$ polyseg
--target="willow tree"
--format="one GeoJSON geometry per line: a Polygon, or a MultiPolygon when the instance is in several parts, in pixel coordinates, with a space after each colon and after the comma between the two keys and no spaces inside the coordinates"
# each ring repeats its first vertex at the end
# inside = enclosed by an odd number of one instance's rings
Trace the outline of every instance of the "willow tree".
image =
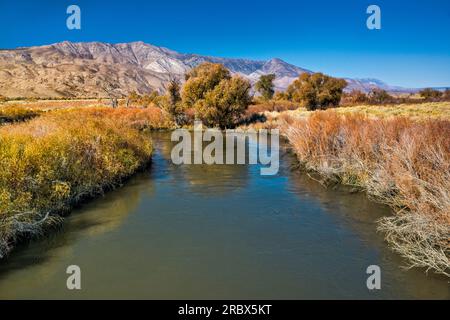
{"type": "Polygon", "coordinates": [[[304,73],[288,87],[287,94],[290,100],[302,103],[308,110],[325,109],[331,107],[335,107],[339,105],[344,89],[347,85],[347,82],[343,79],[334,78],[320,73],[312,73],[314,74],[304,73]]]}
{"type": "Polygon", "coordinates": [[[182,92],[182,102],[185,108],[195,108],[196,117],[203,121],[206,125],[211,127],[215,126],[223,129],[234,127],[239,121],[242,115],[251,103],[251,98],[249,94],[251,87],[250,83],[246,80],[239,76],[231,76],[230,71],[220,64],[207,63],[203,63],[190,71],[186,76],[186,82],[183,87],[182,92]]]}
{"type": "Polygon", "coordinates": [[[261,75],[258,81],[255,85],[255,89],[259,92],[264,99],[268,100],[272,99],[275,92],[274,90],[274,86],[273,82],[276,78],[275,74],[268,74],[266,75],[261,75]]]}

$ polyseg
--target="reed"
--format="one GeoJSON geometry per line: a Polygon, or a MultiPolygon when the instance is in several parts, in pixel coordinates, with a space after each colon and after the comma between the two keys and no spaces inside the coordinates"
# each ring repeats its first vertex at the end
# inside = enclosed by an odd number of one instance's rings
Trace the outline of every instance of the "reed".
{"type": "Polygon", "coordinates": [[[342,183],[364,190],[373,199],[391,206],[395,212],[395,216],[383,218],[379,222],[379,230],[385,232],[387,240],[393,248],[409,260],[411,266],[423,267],[450,276],[450,120],[422,119],[418,121],[406,117],[372,118],[358,113],[340,114],[335,111],[330,110],[311,113],[308,117],[284,117],[282,126],[300,161],[306,169],[318,173],[326,183],[342,183]]]}

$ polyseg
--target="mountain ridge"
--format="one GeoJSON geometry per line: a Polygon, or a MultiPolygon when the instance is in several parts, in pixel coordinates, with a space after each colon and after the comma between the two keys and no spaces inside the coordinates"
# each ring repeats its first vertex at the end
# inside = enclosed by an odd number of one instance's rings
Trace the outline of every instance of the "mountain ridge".
{"type": "MultiPolygon", "coordinates": [[[[288,63],[279,58],[274,58],[267,60],[257,60],[237,58],[226,58],[179,52],[139,41],[115,44],[100,42],[76,42],[64,41],[47,45],[0,50],[0,94],[9,97],[97,97],[104,96],[104,83],[116,83],[118,93],[125,95],[132,91],[147,93],[154,90],[163,93],[169,80],[175,78],[183,81],[185,73],[202,62],[222,63],[234,74],[238,74],[255,83],[261,75],[272,73],[276,74],[275,90],[283,90],[302,73],[312,73],[312,71],[288,63]]],[[[355,89],[367,92],[374,88],[380,88],[390,91],[411,92],[413,89],[390,86],[377,79],[355,79],[345,78],[349,83],[347,90],[355,89]]]]}

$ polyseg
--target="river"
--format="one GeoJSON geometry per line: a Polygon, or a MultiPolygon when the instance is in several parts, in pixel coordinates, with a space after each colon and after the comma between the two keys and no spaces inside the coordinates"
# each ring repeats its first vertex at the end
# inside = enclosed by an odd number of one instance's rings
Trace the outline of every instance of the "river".
{"type": "Polygon", "coordinates": [[[261,176],[259,165],[173,165],[169,159],[172,146],[169,133],[153,133],[155,151],[150,169],[136,175],[123,186],[74,210],[60,230],[45,238],[18,247],[8,259],[0,263],[0,299],[77,299],[81,298],[170,299],[386,299],[400,298],[405,299],[427,298],[450,299],[448,279],[419,269],[403,270],[406,261],[388,249],[382,235],[376,232],[376,219],[391,213],[387,207],[368,201],[364,194],[350,192],[344,187],[327,189],[295,168],[295,156],[288,152],[286,144],[281,143],[280,170],[277,176],[261,176]],[[66,267],[77,264],[81,269],[82,290],[68,290],[66,286],[66,267]],[[381,290],[369,290],[366,285],[368,265],[378,265],[381,269],[381,290]]]}

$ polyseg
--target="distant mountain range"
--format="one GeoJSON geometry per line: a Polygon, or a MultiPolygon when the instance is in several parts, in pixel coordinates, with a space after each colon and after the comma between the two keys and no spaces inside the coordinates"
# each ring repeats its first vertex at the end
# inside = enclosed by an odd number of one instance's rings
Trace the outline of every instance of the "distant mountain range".
{"type": "MultiPolygon", "coordinates": [[[[276,58],[265,61],[242,59],[234,59],[204,56],[195,54],[183,54],[169,49],[140,42],[113,44],[99,42],[75,43],[65,41],[56,44],[7,50],[0,50],[0,94],[9,97],[95,97],[104,96],[103,88],[105,83],[113,83],[117,85],[117,93],[126,94],[134,90],[140,93],[147,93],[153,90],[164,92],[166,83],[172,78],[184,79],[184,74],[190,69],[203,62],[222,63],[234,74],[239,74],[254,83],[261,75],[272,73],[276,75],[275,85],[277,90],[283,90],[302,73],[311,73],[312,71],[298,67],[276,58]]],[[[380,88],[393,92],[412,92],[416,90],[391,86],[377,79],[346,79],[348,83],[346,90],[356,89],[367,92],[374,88],[380,88]]]]}

